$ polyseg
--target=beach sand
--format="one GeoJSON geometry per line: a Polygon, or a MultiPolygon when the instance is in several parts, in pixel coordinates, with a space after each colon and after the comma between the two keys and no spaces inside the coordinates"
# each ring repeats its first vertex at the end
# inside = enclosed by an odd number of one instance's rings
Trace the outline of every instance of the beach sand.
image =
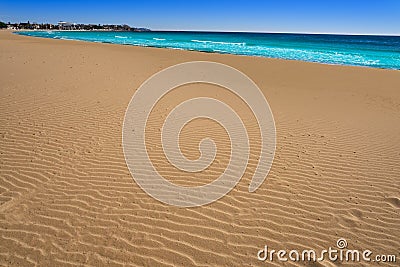
{"type": "MultiPolygon", "coordinates": [[[[75,265],[106,266],[281,266],[282,261],[260,262],[256,253],[266,245],[272,250],[335,249],[338,238],[346,238],[349,249],[370,250],[375,254],[395,254],[400,261],[400,71],[344,66],[335,66],[283,60],[61,40],[43,39],[13,35],[7,31],[0,31],[0,255],[0,266],[70,266],[75,265]],[[255,193],[248,193],[248,186],[257,163],[257,142],[259,134],[252,125],[252,116],[243,115],[250,124],[251,157],[245,175],[231,192],[216,202],[196,208],[180,208],[163,204],[149,196],[134,182],[125,163],[122,147],[122,125],[126,108],[134,92],[147,78],[168,66],[194,60],[216,61],[229,65],[245,73],[259,86],[268,101],[275,119],[277,135],[276,155],[269,176],[255,193]]],[[[193,160],[199,156],[198,141],[207,136],[213,137],[219,149],[217,159],[206,172],[190,175],[179,171],[168,163],[162,152],[160,130],[165,115],[181,101],[196,96],[216,97],[243,111],[242,103],[226,91],[211,85],[191,86],[177,90],[166,96],[152,114],[148,127],[149,154],[159,171],[174,183],[190,186],[208,183],[220,175],[228,162],[230,146],[223,128],[208,120],[198,120],[184,128],[181,139],[183,153],[193,160]]],[[[341,263],[286,262],[285,266],[337,266],[341,263]]],[[[353,266],[370,264],[350,262],[342,265],[353,266]]],[[[394,262],[384,266],[397,266],[394,262]]]]}

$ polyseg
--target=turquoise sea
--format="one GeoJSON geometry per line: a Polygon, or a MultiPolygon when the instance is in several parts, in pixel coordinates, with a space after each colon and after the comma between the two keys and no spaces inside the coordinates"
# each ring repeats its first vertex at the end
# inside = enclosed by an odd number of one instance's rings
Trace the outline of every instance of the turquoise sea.
{"type": "Polygon", "coordinates": [[[400,70],[400,36],[331,35],[327,34],[301,34],[267,33],[234,33],[212,32],[159,32],[155,31],[149,32],[122,32],[100,31],[29,31],[15,33],[19,34],[38,37],[110,43],[128,45],[143,46],[200,51],[204,52],[221,53],[298,60],[331,64],[361,66],[400,70]]]}

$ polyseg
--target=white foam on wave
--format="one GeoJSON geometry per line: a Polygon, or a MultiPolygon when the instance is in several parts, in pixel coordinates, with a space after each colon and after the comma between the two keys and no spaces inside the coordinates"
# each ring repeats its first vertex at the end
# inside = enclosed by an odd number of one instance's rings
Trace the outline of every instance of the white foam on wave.
{"type": "Polygon", "coordinates": [[[202,40],[198,40],[194,39],[190,41],[193,41],[191,42],[204,43],[217,44],[230,45],[234,45],[243,46],[247,44],[244,42],[236,43],[238,42],[228,42],[216,41],[202,40]]]}
{"type": "Polygon", "coordinates": [[[113,37],[123,39],[129,38],[125,36],[119,36],[117,35],[113,37]]]}
{"type": "Polygon", "coordinates": [[[161,38],[153,38],[153,40],[162,41],[166,40],[167,39],[161,38]]]}

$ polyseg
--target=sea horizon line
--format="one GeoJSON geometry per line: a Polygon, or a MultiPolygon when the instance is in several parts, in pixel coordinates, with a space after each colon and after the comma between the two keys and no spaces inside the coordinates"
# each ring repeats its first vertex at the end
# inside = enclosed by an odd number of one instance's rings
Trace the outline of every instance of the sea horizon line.
{"type": "MultiPolygon", "coordinates": [[[[149,29],[149,31],[142,31],[145,32],[177,32],[200,33],[236,33],[247,34],[245,33],[254,34],[290,34],[297,35],[295,34],[304,35],[321,35],[344,36],[372,36],[393,37],[400,37],[400,33],[398,34],[393,34],[367,33],[369,34],[363,33],[332,33],[326,32],[328,33],[320,32],[289,32],[267,31],[228,31],[206,30],[169,30],[149,29]]],[[[86,30],[82,29],[78,30],[53,29],[13,29],[10,31],[71,31],[69,32],[77,31],[84,31],[93,32],[97,31],[101,32],[106,31],[111,32],[115,31],[116,32],[123,32],[126,30],[97,30],[99,29],[91,30],[86,30]]],[[[137,28],[143,28],[142,26],[137,28]]],[[[126,32],[130,32],[127,29],[126,32]]]]}

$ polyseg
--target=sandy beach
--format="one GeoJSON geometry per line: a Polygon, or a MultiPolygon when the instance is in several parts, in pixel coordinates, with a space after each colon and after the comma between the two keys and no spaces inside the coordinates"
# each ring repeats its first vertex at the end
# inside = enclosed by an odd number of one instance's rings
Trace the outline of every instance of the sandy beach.
{"type": "MultiPolygon", "coordinates": [[[[0,31],[0,266],[282,266],[339,266],[333,262],[260,262],[256,253],[266,245],[273,250],[314,249],[319,251],[335,246],[338,238],[345,238],[350,249],[369,249],[375,254],[395,254],[400,261],[400,72],[395,70],[329,65],[296,61],[73,41],[45,39],[14,35],[9,31],[0,31]],[[211,137],[219,148],[216,160],[204,173],[184,174],[169,164],[162,151],[160,130],[164,117],[180,102],[198,96],[212,96],[241,111],[249,129],[251,156],[245,175],[231,192],[221,199],[208,205],[194,208],[182,208],[166,205],[148,196],[133,180],[125,162],[122,147],[122,125],[126,108],[136,89],[150,76],[169,66],[195,60],[220,62],[236,68],[247,75],[259,86],[269,103],[276,123],[277,142],[275,158],[269,176],[255,193],[248,192],[248,186],[257,163],[259,134],[243,104],[227,91],[212,85],[183,86],[167,95],[151,114],[148,126],[148,151],[159,172],[176,184],[191,186],[209,183],[220,175],[229,160],[230,147],[224,129],[210,120],[197,120],[183,130],[181,138],[182,151],[189,159],[199,158],[198,142],[205,137],[211,137]]],[[[338,265],[367,266],[365,262],[338,265]]],[[[398,266],[398,263],[386,263],[378,266],[398,266]]]]}

